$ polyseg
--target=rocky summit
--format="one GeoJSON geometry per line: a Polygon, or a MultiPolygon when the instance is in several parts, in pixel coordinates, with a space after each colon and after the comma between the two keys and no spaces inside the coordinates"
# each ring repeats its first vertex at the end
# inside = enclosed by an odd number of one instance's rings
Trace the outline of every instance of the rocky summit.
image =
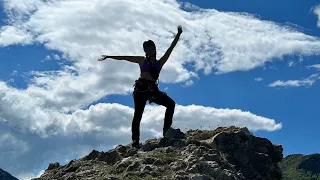
{"type": "Polygon", "coordinates": [[[58,163],[51,163],[45,171],[40,177],[32,180],[72,180],[76,179],[81,180],[112,180],[141,179],[145,180],[149,179],[162,180],[220,180],[278,180],[282,178],[282,174],[278,164],[283,158],[283,149],[281,145],[274,145],[268,139],[254,136],[247,128],[232,127],[220,127],[214,130],[190,130],[184,133],[177,129],[170,129],[166,135],[167,139],[150,139],[141,144],[140,148],[134,148],[129,145],[118,145],[117,147],[106,152],[101,152],[94,150],[86,156],[78,160],[73,160],[63,166],[58,163]]]}

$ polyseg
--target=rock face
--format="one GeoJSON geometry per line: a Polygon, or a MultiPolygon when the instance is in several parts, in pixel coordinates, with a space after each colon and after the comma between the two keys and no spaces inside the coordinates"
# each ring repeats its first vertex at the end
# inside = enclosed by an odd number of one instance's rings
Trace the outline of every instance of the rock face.
{"type": "Polygon", "coordinates": [[[74,179],[116,180],[128,179],[187,180],[209,180],[213,179],[226,180],[280,180],[282,175],[277,163],[281,161],[283,157],[282,152],[283,150],[281,145],[273,145],[268,139],[253,136],[246,128],[239,128],[233,127],[221,127],[214,130],[191,130],[183,133],[178,129],[170,129],[168,136],[170,138],[164,141],[159,139],[150,139],[144,143],[140,149],[135,149],[129,146],[119,145],[114,149],[107,152],[99,152],[94,150],[86,156],[78,160],[74,160],[63,166],[58,163],[52,163],[41,177],[33,180],[44,180],[59,179],[63,180],[74,179]]]}
{"type": "Polygon", "coordinates": [[[19,180],[7,172],[3,170],[0,168],[0,180],[19,180]]]}

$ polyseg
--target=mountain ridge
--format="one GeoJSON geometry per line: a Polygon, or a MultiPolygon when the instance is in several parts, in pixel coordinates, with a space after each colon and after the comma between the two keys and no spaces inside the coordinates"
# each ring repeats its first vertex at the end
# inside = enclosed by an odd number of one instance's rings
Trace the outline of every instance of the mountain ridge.
{"type": "Polygon", "coordinates": [[[17,178],[11,175],[11,174],[0,168],[0,180],[19,180],[17,178]]]}
{"type": "Polygon", "coordinates": [[[282,170],[283,174],[283,180],[311,180],[309,179],[316,180],[320,180],[320,156],[319,152],[318,153],[306,155],[302,154],[292,154],[285,157],[280,164],[280,169],[282,170]]]}
{"type": "Polygon", "coordinates": [[[67,179],[84,179],[107,180],[134,179],[169,179],[188,180],[186,179],[201,180],[219,179],[226,180],[260,180],[273,180],[281,179],[282,175],[279,165],[283,157],[283,150],[282,145],[274,145],[268,139],[254,136],[247,128],[243,128],[231,126],[229,127],[220,127],[214,130],[190,130],[185,133],[181,132],[180,129],[170,129],[166,135],[168,139],[166,142],[156,138],[150,139],[143,143],[139,149],[133,148],[129,145],[118,145],[117,147],[106,152],[101,152],[94,150],[87,155],[77,160],[72,160],[67,164],[62,166],[58,163],[51,163],[42,175],[38,178],[32,180],[67,179]]]}

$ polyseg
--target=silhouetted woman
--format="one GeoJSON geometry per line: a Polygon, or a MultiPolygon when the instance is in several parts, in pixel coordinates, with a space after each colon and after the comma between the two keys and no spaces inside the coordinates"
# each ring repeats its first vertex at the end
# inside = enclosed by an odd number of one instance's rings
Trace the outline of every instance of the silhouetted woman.
{"type": "Polygon", "coordinates": [[[175,107],[175,102],[165,93],[159,90],[157,82],[161,69],[168,59],[173,49],[177,43],[179,39],[182,32],[182,28],[180,24],[178,27],[178,32],[170,46],[163,56],[158,60],[156,58],[156,46],[152,40],[145,41],[143,44],[143,48],[146,56],[112,56],[102,55],[102,58],[98,59],[98,61],[102,61],[108,58],[111,58],[117,60],[126,60],[130,62],[137,63],[139,64],[141,71],[139,79],[135,81],[134,88],[133,96],[134,100],[134,107],[135,109],[132,124],[132,147],[139,147],[140,131],[140,123],[142,116],[147,100],[166,107],[163,130],[164,138],[167,131],[171,126],[175,107]]]}

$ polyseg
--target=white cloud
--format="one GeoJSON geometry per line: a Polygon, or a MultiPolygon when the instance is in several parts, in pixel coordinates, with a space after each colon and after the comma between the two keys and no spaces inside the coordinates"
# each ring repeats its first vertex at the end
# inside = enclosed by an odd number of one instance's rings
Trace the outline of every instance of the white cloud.
{"type": "Polygon", "coordinates": [[[41,170],[37,173],[31,173],[29,172],[25,173],[21,173],[16,176],[14,176],[20,180],[30,180],[34,178],[39,178],[45,171],[46,170],[41,170]]]}
{"type": "Polygon", "coordinates": [[[295,66],[295,62],[294,61],[290,61],[288,64],[289,67],[291,67],[295,66]]]}
{"type": "Polygon", "coordinates": [[[12,74],[10,75],[13,76],[17,76],[18,75],[18,71],[17,70],[13,70],[12,74]]]}
{"type": "MultiPolygon", "coordinates": [[[[24,177],[35,176],[33,172],[43,170],[39,168],[45,164],[57,161],[64,165],[66,159],[77,158],[88,153],[93,149],[101,150],[105,150],[115,145],[130,143],[131,137],[131,125],[134,109],[124,105],[103,103],[93,105],[85,110],[77,110],[69,114],[51,110],[41,107],[41,99],[34,99],[28,96],[26,91],[13,91],[7,87],[11,94],[0,93],[1,103],[7,106],[1,106],[1,113],[0,130],[14,130],[15,137],[6,135],[1,136],[0,141],[1,144],[13,144],[10,146],[6,145],[1,150],[2,154],[9,153],[14,153],[15,149],[20,151],[13,156],[6,155],[1,157],[0,162],[0,166],[5,168],[15,176],[24,177]],[[33,162],[31,166],[29,162],[33,162]]],[[[275,120],[259,116],[252,113],[239,110],[225,109],[217,109],[209,107],[194,105],[185,106],[177,105],[175,111],[173,123],[173,127],[179,128],[184,131],[190,129],[215,128],[222,125],[228,125],[245,126],[254,131],[258,130],[273,131],[281,129],[282,123],[276,123],[275,120]]],[[[159,106],[147,105],[141,123],[141,141],[161,135],[165,111],[165,107],[159,106]]]]}
{"type": "Polygon", "coordinates": [[[253,79],[256,81],[262,81],[264,79],[260,77],[253,79]]]}
{"type": "Polygon", "coordinates": [[[309,87],[313,85],[319,78],[320,80],[320,74],[313,74],[307,78],[300,80],[288,80],[286,81],[278,80],[270,84],[269,83],[269,87],[275,87],[279,86],[284,87],[296,87],[305,86],[309,87]]]}
{"type": "Polygon", "coordinates": [[[30,34],[27,31],[19,29],[18,27],[10,26],[2,26],[0,32],[0,46],[6,46],[14,44],[29,44],[32,42],[32,38],[30,34]]]}
{"type": "MultiPolygon", "coordinates": [[[[46,48],[61,52],[61,57],[72,63],[59,70],[42,72],[34,71],[29,73],[30,83],[26,89],[15,89],[0,81],[0,129],[6,130],[12,129],[13,142],[22,142],[24,150],[17,160],[9,155],[0,160],[0,166],[8,167],[15,174],[21,173],[19,177],[36,176],[33,172],[42,170],[40,166],[59,159],[63,162],[68,158],[83,155],[95,148],[105,149],[116,144],[129,142],[133,109],[119,104],[97,104],[86,110],[86,106],[112,94],[124,95],[132,92],[133,81],[139,76],[139,67],[135,64],[123,61],[108,60],[101,62],[95,61],[101,54],[116,55],[143,55],[142,42],[148,39],[154,40],[157,46],[158,58],[167,50],[175,35],[177,25],[182,24],[184,31],[169,60],[160,75],[160,80],[169,83],[191,83],[201,70],[206,74],[250,70],[281,57],[292,54],[313,55],[319,53],[320,43],[319,39],[269,21],[263,21],[247,14],[221,12],[210,9],[201,9],[190,4],[184,6],[197,12],[183,12],[176,1],[153,0],[149,1],[97,0],[42,1],[38,0],[4,0],[4,8],[9,17],[9,24],[1,28],[0,45],[42,43],[46,48]],[[187,68],[191,63],[193,68],[187,68]]],[[[233,125],[247,126],[251,130],[262,130],[271,131],[280,129],[282,125],[270,119],[239,110],[221,109],[193,105],[183,106],[177,105],[174,120],[174,125],[183,129],[198,128],[202,126],[233,125]]],[[[141,133],[144,139],[159,135],[163,122],[164,108],[148,105],[141,124],[141,133]]],[[[19,146],[8,144],[11,150],[19,146]]]]}
{"type": "Polygon", "coordinates": [[[272,22],[260,20],[248,14],[230,13],[207,9],[200,9],[194,12],[186,12],[179,9],[179,4],[175,1],[111,1],[93,0],[89,2],[84,0],[56,1],[45,2],[38,0],[29,1],[5,0],[6,12],[19,14],[15,16],[9,16],[12,23],[10,27],[22,32],[29,32],[32,41],[43,43],[49,49],[60,51],[72,64],[58,71],[34,72],[32,82],[27,90],[33,96],[42,98],[46,106],[71,111],[112,94],[127,94],[132,92],[132,84],[139,75],[139,66],[128,62],[109,60],[100,63],[95,60],[102,54],[115,55],[143,55],[142,42],[147,39],[152,39],[157,43],[158,58],[166,51],[173,39],[178,23],[183,25],[183,33],[168,62],[164,67],[160,77],[160,81],[175,83],[181,82],[185,83],[190,82],[191,78],[198,76],[198,71],[204,71],[207,75],[213,71],[220,73],[224,73],[241,70],[250,70],[276,58],[295,53],[306,55],[318,54],[320,43],[316,37],[309,36],[288,27],[280,26],[272,22]],[[194,64],[194,68],[186,69],[187,64],[194,64]],[[145,11],[146,6],[153,11],[145,11]],[[119,14],[119,9],[124,12],[119,14]]]}
{"type": "Polygon", "coordinates": [[[183,87],[187,87],[193,85],[194,84],[193,80],[189,80],[186,82],[185,83],[183,86],[183,87]]]}
{"type": "Polygon", "coordinates": [[[319,70],[320,70],[320,64],[313,64],[315,65],[307,66],[307,68],[313,68],[319,70]]]}
{"type": "Polygon", "coordinates": [[[320,5],[319,5],[315,7],[314,7],[313,11],[318,17],[317,26],[320,27],[320,5]]]}
{"type": "MultiPolygon", "coordinates": [[[[130,54],[143,54],[141,47],[136,45],[149,38],[154,39],[159,46],[158,50],[160,55],[165,51],[172,39],[171,31],[175,31],[176,25],[181,23],[185,30],[178,45],[174,51],[172,57],[177,63],[170,61],[165,71],[169,71],[176,76],[172,79],[164,74],[165,81],[186,81],[194,72],[189,72],[181,65],[190,61],[196,63],[196,70],[203,70],[208,74],[215,68],[219,74],[240,70],[249,70],[261,66],[272,59],[295,53],[300,53],[306,55],[318,54],[319,42],[317,38],[295,31],[289,27],[280,26],[272,22],[262,21],[248,14],[228,13],[204,9],[194,12],[184,12],[179,9],[179,5],[174,1],[167,2],[161,1],[108,1],[94,0],[89,3],[85,1],[67,1],[59,1],[52,3],[41,3],[37,1],[32,1],[38,9],[20,28],[27,29],[38,35],[36,41],[45,42],[47,47],[64,52],[74,60],[78,61],[82,58],[93,59],[103,52],[114,54],[126,52],[130,54]],[[119,9],[123,9],[127,13],[117,14],[119,9]],[[145,6],[155,10],[149,11],[144,11],[145,6]],[[125,20],[127,16],[132,17],[134,21],[125,20]],[[108,12],[100,11],[108,6],[108,12]],[[171,21],[171,17],[176,18],[175,22],[171,21]],[[122,42],[130,37],[131,41],[122,42]],[[155,19],[160,24],[153,24],[155,19]],[[71,14],[78,14],[77,18],[71,14]],[[78,8],[69,8],[77,5],[78,8]],[[106,19],[104,13],[108,14],[106,19]],[[149,21],[145,20],[146,15],[149,21]],[[166,10],[166,14],[161,13],[166,10]],[[181,54],[186,55],[181,58],[181,54]]],[[[30,14],[32,7],[29,2],[27,5],[19,5],[18,10],[30,14]]],[[[16,1],[7,1],[7,6],[12,7],[18,6],[16,1]]],[[[182,3],[181,7],[191,6],[191,3],[182,3]]]]}
{"type": "Polygon", "coordinates": [[[183,10],[190,11],[194,11],[201,10],[201,8],[199,6],[192,4],[188,2],[181,2],[181,7],[183,10]]]}
{"type": "Polygon", "coordinates": [[[54,56],[55,61],[56,60],[61,60],[60,56],[56,54],[54,56]]]}

